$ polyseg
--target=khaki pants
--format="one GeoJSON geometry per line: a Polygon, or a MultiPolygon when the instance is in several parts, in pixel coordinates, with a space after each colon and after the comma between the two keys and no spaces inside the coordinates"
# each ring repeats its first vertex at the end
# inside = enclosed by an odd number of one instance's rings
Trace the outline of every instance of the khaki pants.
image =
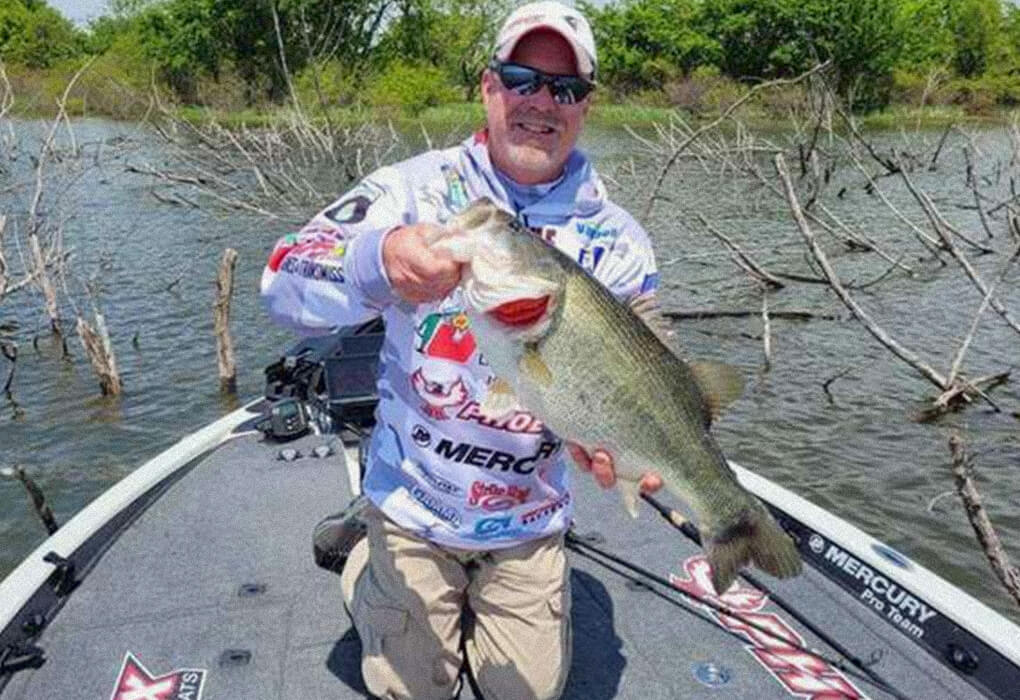
{"type": "Polygon", "coordinates": [[[362,674],[369,692],[384,699],[449,700],[455,692],[461,665],[462,608],[467,604],[474,613],[473,629],[465,630],[464,647],[473,676],[486,700],[554,699],[561,695],[569,668],[571,652],[570,597],[567,563],[561,535],[491,552],[472,552],[442,548],[402,530],[371,505],[363,515],[368,524],[367,537],[356,545],[342,573],[343,597],[362,642],[362,674]]]}

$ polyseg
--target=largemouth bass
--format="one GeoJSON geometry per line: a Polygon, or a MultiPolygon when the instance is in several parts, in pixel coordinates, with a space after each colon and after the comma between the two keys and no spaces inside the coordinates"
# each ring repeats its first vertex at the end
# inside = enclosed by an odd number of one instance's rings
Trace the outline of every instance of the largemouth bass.
{"type": "Polygon", "coordinates": [[[496,376],[481,409],[490,415],[505,413],[519,404],[540,418],[557,436],[589,448],[603,448],[613,456],[618,486],[632,515],[637,515],[638,481],[648,469],[661,474],[665,487],[690,505],[699,524],[715,590],[721,593],[729,589],[741,566],[752,563],[776,577],[790,577],[800,572],[801,560],[793,543],[756,498],[741,487],[709,431],[711,408],[717,403],[712,383],[726,389],[731,379],[717,371],[701,371],[680,359],[630,306],[618,300],[568,256],[542,241],[487,199],[479,200],[455,217],[431,245],[443,249],[465,264],[461,282],[473,334],[496,376]]]}

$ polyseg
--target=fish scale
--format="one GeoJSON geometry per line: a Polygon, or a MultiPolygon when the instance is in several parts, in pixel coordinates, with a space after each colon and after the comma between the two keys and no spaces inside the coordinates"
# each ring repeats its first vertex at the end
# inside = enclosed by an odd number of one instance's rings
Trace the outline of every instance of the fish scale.
{"type": "MultiPolygon", "coordinates": [[[[704,425],[706,407],[689,369],[625,306],[588,275],[568,276],[563,300],[556,312],[556,321],[538,344],[538,352],[558,381],[546,387],[532,383],[527,392],[537,394],[547,411],[542,417],[555,433],[578,435],[580,444],[603,447],[616,456],[616,475],[636,482],[649,468],[659,471],[669,489],[703,513],[703,524],[711,530],[713,520],[736,514],[751,503],[751,497],[740,488],[704,425]],[[582,399],[580,392],[566,389],[576,383],[567,378],[579,378],[591,387],[582,399]]],[[[566,268],[574,263],[556,251],[566,268]]]]}

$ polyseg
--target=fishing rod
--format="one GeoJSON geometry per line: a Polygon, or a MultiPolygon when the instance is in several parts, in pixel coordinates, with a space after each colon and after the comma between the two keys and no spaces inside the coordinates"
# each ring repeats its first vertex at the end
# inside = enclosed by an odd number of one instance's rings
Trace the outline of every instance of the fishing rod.
{"type": "MultiPolygon", "coordinates": [[[[812,656],[836,668],[857,680],[867,683],[897,700],[910,700],[907,696],[866,668],[861,672],[849,667],[841,660],[832,658],[818,651],[796,643],[773,630],[748,619],[739,612],[725,605],[678,588],[666,579],[640,566],[597,547],[569,530],[566,536],[567,545],[577,553],[642,586],[657,595],[702,619],[711,620],[698,615],[695,611],[634,577],[611,566],[597,557],[601,557],[649,580],[669,590],[724,615],[737,620],[758,632],[782,643],[787,647],[812,656]]],[[[736,631],[722,628],[723,632],[740,640],[746,642],[736,631]]],[[[826,679],[817,679],[824,683],[826,679]]]]}
{"type": "MultiPolygon", "coordinates": [[[[825,632],[816,626],[795,608],[752,574],[747,572],[740,572],[741,577],[750,585],[768,596],[770,600],[844,658],[851,664],[866,674],[874,681],[887,685],[884,681],[857,656],[825,632]]],[[[702,543],[701,533],[697,526],[676,510],[668,507],[649,494],[641,493],[642,498],[650,505],[672,526],[700,547],[702,543]]]]}

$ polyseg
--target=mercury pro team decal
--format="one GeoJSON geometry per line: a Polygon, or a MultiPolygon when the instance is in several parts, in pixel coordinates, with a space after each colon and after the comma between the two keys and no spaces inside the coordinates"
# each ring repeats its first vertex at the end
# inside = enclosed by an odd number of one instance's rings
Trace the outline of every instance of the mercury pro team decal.
{"type": "Polygon", "coordinates": [[[110,700],[201,700],[204,683],[207,671],[203,669],[178,669],[166,674],[155,676],[128,650],[125,656],[110,700]]]}

